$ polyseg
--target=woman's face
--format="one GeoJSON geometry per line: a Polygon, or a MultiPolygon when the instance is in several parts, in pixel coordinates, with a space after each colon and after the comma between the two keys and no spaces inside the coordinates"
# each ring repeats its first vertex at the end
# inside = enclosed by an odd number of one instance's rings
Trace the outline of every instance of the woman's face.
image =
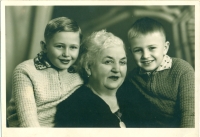
{"type": "Polygon", "coordinates": [[[89,85],[95,90],[101,91],[102,90],[112,90],[116,89],[117,90],[121,85],[125,78],[127,70],[127,58],[123,46],[117,46],[119,47],[113,46],[115,47],[110,47],[103,50],[102,50],[97,59],[96,63],[95,63],[89,67],[91,74],[89,80],[89,85]]]}

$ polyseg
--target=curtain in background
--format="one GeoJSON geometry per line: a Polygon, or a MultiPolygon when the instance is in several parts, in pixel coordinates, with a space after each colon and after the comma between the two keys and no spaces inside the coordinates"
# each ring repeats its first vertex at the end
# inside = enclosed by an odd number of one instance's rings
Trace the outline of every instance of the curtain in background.
{"type": "Polygon", "coordinates": [[[14,68],[20,63],[27,59],[34,58],[36,55],[41,49],[40,48],[40,41],[43,40],[43,35],[45,27],[48,21],[51,19],[53,7],[49,6],[48,7],[42,6],[6,6],[5,9],[5,23],[6,33],[5,35],[6,41],[5,45],[6,49],[6,98],[6,105],[9,101],[11,96],[12,90],[12,76],[14,68]]]}
{"type": "MultiPolygon", "coordinates": [[[[90,30],[89,34],[92,30],[88,28],[94,25],[93,30],[97,30],[105,28],[107,28],[118,23],[122,21],[124,22],[131,18],[151,17],[161,22],[165,28],[168,36],[170,40],[171,46],[170,48],[172,56],[175,57],[181,58],[185,60],[190,63],[193,67],[195,66],[194,62],[195,56],[195,35],[194,28],[195,24],[194,16],[195,10],[194,6],[145,6],[137,7],[139,6],[131,7],[126,7],[120,6],[122,7],[116,7],[110,8],[110,12],[108,12],[108,14],[100,16],[86,22],[82,25],[82,30],[90,30]]],[[[116,29],[120,30],[123,28],[118,28],[116,29]]]]}
{"type": "MultiPolygon", "coordinates": [[[[122,39],[124,41],[125,45],[129,45],[127,38],[127,32],[131,24],[136,21],[136,19],[146,16],[151,17],[157,20],[162,23],[166,30],[167,36],[167,40],[169,40],[171,44],[168,52],[169,56],[181,58],[185,60],[190,63],[193,67],[195,66],[194,62],[195,56],[194,51],[195,51],[194,47],[195,35],[194,31],[195,25],[194,14],[195,6],[8,6],[4,9],[6,10],[5,14],[6,20],[5,24],[6,28],[6,94],[7,104],[11,96],[12,82],[12,74],[15,67],[20,63],[25,60],[35,57],[40,50],[40,46],[39,42],[43,39],[43,35],[45,27],[48,21],[53,18],[64,16],[69,17],[77,21],[83,32],[84,36],[86,36],[92,32],[102,29],[106,29],[122,39]]],[[[130,70],[134,67],[134,63],[130,52],[128,52],[128,70],[130,70]]]]}
{"type": "MultiPolygon", "coordinates": [[[[78,23],[83,31],[83,35],[86,36],[92,32],[97,31],[101,29],[105,29],[113,33],[124,41],[125,45],[128,46],[129,44],[127,37],[127,32],[133,22],[142,17],[150,17],[155,19],[161,23],[164,27],[167,35],[167,39],[170,43],[170,47],[168,53],[169,56],[173,57],[177,57],[185,60],[190,63],[193,67],[195,66],[194,62],[195,56],[194,51],[195,51],[194,47],[195,43],[194,44],[195,37],[194,32],[195,21],[194,16],[195,6],[189,5],[178,5],[144,6],[123,6],[117,5],[119,6],[55,6],[53,12],[52,19],[60,16],[66,16],[75,19],[78,23]]],[[[127,57],[128,55],[128,73],[135,65],[132,54],[128,51],[127,57]]]]}

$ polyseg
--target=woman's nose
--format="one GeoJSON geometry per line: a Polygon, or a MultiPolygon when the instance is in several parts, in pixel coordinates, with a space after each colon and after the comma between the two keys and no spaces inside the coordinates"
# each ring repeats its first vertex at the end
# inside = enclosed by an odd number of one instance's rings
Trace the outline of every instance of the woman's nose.
{"type": "Polygon", "coordinates": [[[120,67],[119,63],[114,63],[112,69],[113,73],[114,71],[115,73],[120,71],[120,67]]]}

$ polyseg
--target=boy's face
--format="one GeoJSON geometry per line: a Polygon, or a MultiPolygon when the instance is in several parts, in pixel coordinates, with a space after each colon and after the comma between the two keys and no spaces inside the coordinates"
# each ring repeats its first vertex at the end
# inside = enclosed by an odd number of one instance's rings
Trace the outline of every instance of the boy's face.
{"type": "Polygon", "coordinates": [[[47,57],[54,66],[62,70],[63,69],[67,69],[75,62],[77,58],[79,53],[80,43],[79,33],[77,32],[59,32],[55,33],[51,39],[50,39],[45,48],[45,52],[47,53],[47,57]]]}
{"type": "Polygon", "coordinates": [[[154,33],[149,33],[144,35],[140,35],[130,40],[131,46],[131,51],[136,62],[139,67],[145,71],[150,72],[151,72],[158,68],[161,63],[163,59],[163,56],[167,53],[169,46],[169,42],[165,42],[165,38],[162,33],[158,32],[152,32],[154,33]]]}

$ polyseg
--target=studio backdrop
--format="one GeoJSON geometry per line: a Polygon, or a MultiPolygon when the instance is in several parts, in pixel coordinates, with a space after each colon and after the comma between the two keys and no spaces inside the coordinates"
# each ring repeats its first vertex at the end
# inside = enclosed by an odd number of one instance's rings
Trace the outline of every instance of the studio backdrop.
{"type": "MultiPolygon", "coordinates": [[[[37,53],[41,51],[40,41],[44,39],[43,35],[45,27],[49,20],[54,18],[63,16],[71,18],[77,21],[82,30],[84,37],[86,37],[91,33],[98,30],[105,29],[109,32],[111,32],[122,39],[127,47],[129,45],[127,37],[127,32],[133,22],[142,17],[149,17],[153,18],[163,24],[165,28],[167,36],[167,39],[170,43],[170,47],[168,52],[168,56],[182,58],[188,62],[194,67],[195,57],[194,53],[195,37],[195,17],[194,19],[195,7],[193,6],[169,6],[164,6],[5,6],[5,13],[6,41],[5,45],[6,49],[6,103],[8,103],[10,99],[12,91],[12,76],[14,68],[20,63],[31,58],[36,57],[37,53]]],[[[131,54],[128,49],[128,71],[135,67],[131,54]]]]}

